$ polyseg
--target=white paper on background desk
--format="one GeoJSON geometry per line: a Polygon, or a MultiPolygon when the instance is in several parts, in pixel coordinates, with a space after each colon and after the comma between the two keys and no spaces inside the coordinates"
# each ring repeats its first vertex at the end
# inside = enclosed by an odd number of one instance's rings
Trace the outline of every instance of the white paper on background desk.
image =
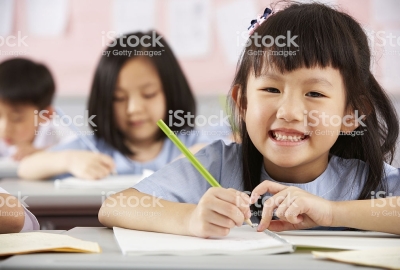
{"type": "Polygon", "coordinates": [[[103,189],[105,188],[110,189],[108,188],[115,189],[124,189],[129,188],[138,183],[145,178],[151,175],[154,172],[149,170],[144,170],[142,175],[111,175],[103,179],[97,180],[88,180],[71,177],[60,180],[60,179],[55,180],[54,184],[56,188],[66,189],[83,188],[91,188],[89,189],[98,188],[103,189]]]}
{"type": "Polygon", "coordinates": [[[141,31],[148,31],[155,28],[156,10],[155,0],[113,0],[113,22],[114,30],[117,31],[117,35],[125,34],[130,32],[141,31]]]}
{"type": "Polygon", "coordinates": [[[11,158],[0,158],[0,178],[4,178],[17,177],[18,165],[19,163],[15,161],[11,158]]]}
{"type": "Polygon", "coordinates": [[[68,22],[69,12],[69,0],[26,0],[27,24],[30,34],[40,36],[59,36],[63,34],[66,30],[68,22]]]}
{"type": "Polygon", "coordinates": [[[180,57],[192,58],[205,56],[209,53],[211,40],[211,30],[210,26],[211,20],[211,4],[210,0],[192,0],[190,1],[174,0],[169,1],[168,15],[170,32],[168,37],[174,52],[180,57]]]}
{"type": "Polygon", "coordinates": [[[293,252],[293,246],[271,232],[257,232],[256,229],[246,225],[242,225],[244,226],[232,228],[228,236],[219,238],[207,239],[197,237],[142,231],[132,230],[115,227],[113,228],[116,239],[124,255],[195,255],[261,255],[288,252],[293,252]]]}
{"type": "Polygon", "coordinates": [[[386,248],[374,249],[359,251],[353,251],[331,252],[319,252],[313,251],[312,254],[317,258],[329,259],[342,262],[361,265],[369,266],[382,267],[390,269],[400,269],[400,246],[393,248],[386,248]]]}

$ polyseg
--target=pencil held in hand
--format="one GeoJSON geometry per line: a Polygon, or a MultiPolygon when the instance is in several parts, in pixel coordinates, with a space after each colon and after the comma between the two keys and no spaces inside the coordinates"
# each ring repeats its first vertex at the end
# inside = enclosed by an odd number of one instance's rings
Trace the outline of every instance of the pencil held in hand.
{"type": "MultiPolygon", "coordinates": [[[[161,119],[157,121],[157,124],[160,128],[167,136],[178,148],[188,159],[192,164],[208,182],[212,187],[221,187],[221,186],[218,182],[209,172],[200,162],[190,151],[183,143],[173,132],[165,123],[165,122],[161,119]]],[[[254,228],[254,227],[250,219],[246,219],[245,221],[246,223],[254,228]]]]}

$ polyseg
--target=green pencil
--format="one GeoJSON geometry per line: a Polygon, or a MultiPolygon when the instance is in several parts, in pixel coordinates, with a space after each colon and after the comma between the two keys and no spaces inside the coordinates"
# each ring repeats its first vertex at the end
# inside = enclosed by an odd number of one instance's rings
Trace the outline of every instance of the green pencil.
{"type": "MultiPolygon", "coordinates": [[[[221,187],[221,186],[211,174],[190,151],[182,142],[165,123],[165,122],[161,119],[157,121],[157,124],[160,128],[168,137],[178,148],[188,159],[192,164],[208,182],[212,187],[221,187]]],[[[254,227],[250,219],[246,219],[245,222],[251,226],[254,227]]]]}

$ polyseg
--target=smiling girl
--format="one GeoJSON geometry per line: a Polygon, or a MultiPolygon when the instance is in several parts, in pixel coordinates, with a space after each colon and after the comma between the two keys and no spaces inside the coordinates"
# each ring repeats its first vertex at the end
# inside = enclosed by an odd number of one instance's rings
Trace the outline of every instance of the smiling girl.
{"type": "Polygon", "coordinates": [[[212,188],[185,158],[174,162],[131,188],[113,196],[104,202],[99,214],[99,221],[109,227],[117,226],[134,229],[207,237],[226,236],[234,226],[241,226],[246,218],[252,217],[253,222],[260,222],[258,230],[268,229],[277,231],[293,229],[322,228],[336,229],[351,228],[380,231],[400,234],[400,221],[398,217],[385,215],[378,217],[371,214],[375,211],[400,210],[400,196],[400,171],[384,162],[392,160],[399,129],[397,116],[390,101],[370,71],[370,54],[367,38],[359,24],[348,15],[321,4],[293,4],[283,10],[262,19],[252,25],[249,43],[241,57],[231,91],[233,113],[239,133],[241,144],[226,145],[218,140],[197,153],[197,157],[224,188],[212,188]],[[260,37],[272,36],[275,40],[289,31],[297,38],[295,44],[259,45],[255,40],[260,37]],[[132,196],[144,199],[162,198],[161,204],[128,206],[127,202],[132,196]],[[157,216],[149,218],[143,215],[106,216],[111,211],[160,212],[157,216]],[[266,52],[254,54],[256,50],[266,52]]]}

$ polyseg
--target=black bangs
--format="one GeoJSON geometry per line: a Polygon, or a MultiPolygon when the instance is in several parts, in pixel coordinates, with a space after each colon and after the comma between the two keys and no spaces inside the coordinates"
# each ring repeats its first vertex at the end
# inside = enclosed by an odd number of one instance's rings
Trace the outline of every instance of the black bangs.
{"type": "Polygon", "coordinates": [[[351,37],[352,31],[349,22],[354,20],[351,17],[345,14],[337,12],[327,6],[320,4],[298,4],[294,3],[282,12],[278,12],[268,17],[266,21],[258,27],[248,40],[247,47],[244,51],[242,57],[243,68],[248,70],[243,72],[249,74],[249,70],[257,77],[271,68],[283,73],[292,71],[302,67],[308,68],[319,67],[323,68],[329,66],[343,71],[351,69],[360,61],[354,57],[358,54],[357,49],[351,37]]]}

